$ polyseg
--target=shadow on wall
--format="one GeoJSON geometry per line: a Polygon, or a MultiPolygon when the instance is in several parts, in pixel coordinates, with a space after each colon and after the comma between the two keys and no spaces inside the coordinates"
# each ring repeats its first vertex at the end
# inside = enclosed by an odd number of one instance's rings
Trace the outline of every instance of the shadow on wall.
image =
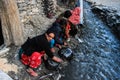
{"type": "Polygon", "coordinates": [[[2,30],[1,19],[0,21],[0,47],[3,43],[4,45],[3,33],[2,35],[2,30]]]}

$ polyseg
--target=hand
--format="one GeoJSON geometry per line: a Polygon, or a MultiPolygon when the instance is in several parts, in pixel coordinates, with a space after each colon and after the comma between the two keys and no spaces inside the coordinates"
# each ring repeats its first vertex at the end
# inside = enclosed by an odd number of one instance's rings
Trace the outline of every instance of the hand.
{"type": "Polygon", "coordinates": [[[65,41],[64,44],[64,46],[67,46],[68,45],[65,41]]]}
{"type": "Polygon", "coordinates": [[[43,57],[44,57],[44,60],[47,60],[47,55],[45,53],[43,57]]]}
{"type": "Polygon", "coordinates": [[[57,46],[60,50],[62,47],[60,44],[56,44],[56,48],[57,46]]]}
{"type": "Polygon", "coordinates": [[[61,49],[63,47],[60,45],[58,45],[58,48],[61,49]]]}
{"type": "Polygon", "coordinates": [[[54,56],[52,59],[57,62],[62,63],[64,61],[58,57],[54,56]]]}
{"type": "Polygon", "coordinates": [[[54,53],[55,53],[55,49],[53,48],[51,48],[51,52],[54,53]]]}

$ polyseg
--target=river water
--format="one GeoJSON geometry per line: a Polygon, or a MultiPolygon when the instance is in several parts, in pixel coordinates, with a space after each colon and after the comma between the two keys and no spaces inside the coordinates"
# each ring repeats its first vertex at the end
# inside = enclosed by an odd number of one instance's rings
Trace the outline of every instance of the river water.
{"type": "Polygon", "coordinates": [[[83,42],[79,43],[79,45],[75,46],[77,47],[73,49],[74,55],[74,59],[66,66],[64,71],[65,75],[65,76],[60,79],[63,80],[120,80],[120,45],[120,41],[113,35],[111,30],[99,19],[98,19],[96,15],[95,15],[91,12],[91,8],[89,4],[86,2],[84,2],[84,15],[85,27],[81,28],[82,33],[81,34],[79,37],[83,42]]]}

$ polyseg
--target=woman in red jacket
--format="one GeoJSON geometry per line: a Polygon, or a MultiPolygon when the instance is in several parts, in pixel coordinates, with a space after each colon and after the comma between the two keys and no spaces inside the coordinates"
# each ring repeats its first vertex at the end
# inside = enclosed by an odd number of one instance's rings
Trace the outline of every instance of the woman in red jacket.
{"type": "Polygon", "coordinates": [[[23,51],[22,55],[21,56],[21,62],[25,65],[27,66],[27,72],[31,74],[30,75],[34,76],[38,76],[38,75],[33,69],[38,67],[41,63],[41,57],[46,53],[48,56],[49,57],[53,59],[53,60],[57,62],[61,62],[63,61],[59,58],[53,55],[52,51],[51,53],[50,43],[49,43],[54,37],[55,36],[54,33],[50,32],[52,33],[48,32],[50,33],[46,33],[42,35],[37,36],[31,39],[28,39],[21,47],[23,51]]]}

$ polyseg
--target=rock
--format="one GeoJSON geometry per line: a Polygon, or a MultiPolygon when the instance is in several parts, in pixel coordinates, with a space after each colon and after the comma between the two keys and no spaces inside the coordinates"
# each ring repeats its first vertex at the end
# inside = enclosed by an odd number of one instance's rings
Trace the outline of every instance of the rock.
{"type": "Polygon", "coordinates": [[[119,39],[120,37],[120,29],[119,31],[120,27],[119,29],[120,25],[120,13],[114,9],[112,8],[101,5],[96,5],[92,7],[92,11],[98,16],[100,17],[98,18],[101,18],[106,24],[107,25],[114,31],[117,36],[118,34],[119,39]]]}
{"type": "Polygon", "coordinates": [[[11,49],[9,48],[4,47],[1,51],[0,49],[0,55],[2,55],[6,53],[11,49]]]}

